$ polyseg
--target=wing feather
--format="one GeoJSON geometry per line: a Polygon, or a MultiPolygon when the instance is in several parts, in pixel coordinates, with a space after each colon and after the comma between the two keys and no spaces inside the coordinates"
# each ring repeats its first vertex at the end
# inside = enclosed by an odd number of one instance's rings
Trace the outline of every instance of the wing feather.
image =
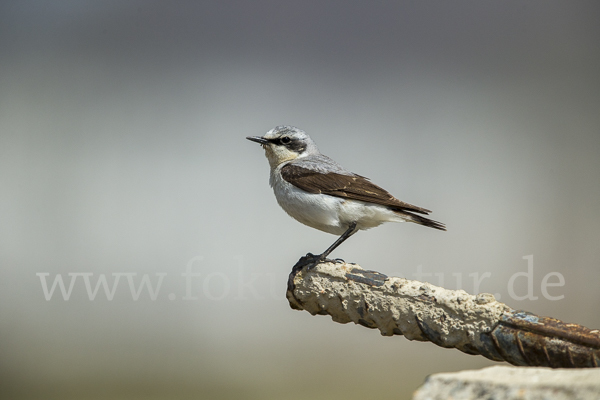
{"type": "Polygon", "coordinates": [[[374,184],[364,177],[356,174],[349,175],[330,172],[325,173],[302,167],[290,163],[281,168],[281,173],[284,180],[297,187],[309,193],[320,193],[347,199],[356,200],[378,204],[389,207],[395,211],[410,211],[427,215],[432,211],[399,200],[382,188],[374,184]]]}

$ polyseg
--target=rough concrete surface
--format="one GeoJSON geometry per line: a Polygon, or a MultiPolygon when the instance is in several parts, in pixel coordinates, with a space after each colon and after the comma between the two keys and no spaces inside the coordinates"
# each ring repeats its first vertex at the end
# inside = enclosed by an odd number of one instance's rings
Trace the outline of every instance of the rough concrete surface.
{"type": "Polygon", "coordinates": [[[330,315],[333,321],[340,323],[353,322],[368,328],[377,329],[385,336],[403,335],[410,340],[428,341],[446,348],[455,348],[471,355],[480,355],[495,361],[505,361],[518,366],[536,366],[558,368],[591,368],[600,366],[600,331],[548,317],[541,317],[528,312],[515,310],[495,300],[493,295],[485,293],[471,295],[462,290],[449,290],[428,283],[387,276],[378,272],[364,269],[357,265],[332,261],[324,262],[310,268],[306,262],[311,260],[302,257],[289,275],[287,297],[292,308],[307,311],[314,315],[330,315]]]}
{"type": "MultiPolygon", "coordinates": [[[[306,310],[312,314],[329,314],[335,322],[342,323],[352,322],[371,328],[379,329],[383,336],[404,335],[408,340],[431,341],[442,347],[455,348],[470,354],[478,354],[477,349],[486,349],[489,343],[482,343],[486,338],[482,333],[490,333],[508,307],[502,303],[496,301],[492,294],[471,295],[462,290],[448,290],[428,283],[387,276],[371,271],[367,271],[354,264],[321,263],[309,271],[302,270],[292,279],[295,285],[293,290],[288,292],[288,299],[294,308],[306,310]]],[[[497,355],[488,355],[488,359],[503,360],[497,355]]]]}
{"type": "Polygon", "coordinates": [[[600,369],[555,369],[535,367],[521,367],[495,366],[479,370],[471,370],[452,373],[440,373],[429,376],[424,383],[415,393],[413,400],[541,400],[595,400],[600,399],[600,369]]]}

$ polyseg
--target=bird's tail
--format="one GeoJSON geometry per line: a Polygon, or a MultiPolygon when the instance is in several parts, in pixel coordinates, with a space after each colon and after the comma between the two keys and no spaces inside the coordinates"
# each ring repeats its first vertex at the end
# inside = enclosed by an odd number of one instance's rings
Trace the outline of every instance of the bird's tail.
{"type": "Polygon", "coordinates": [[[401,214],[409,221],[422,225],[440,230],[446,231],[446,228],[445,224],[438,222],[410,212],[406,211],[401,211],[401,214]]]}

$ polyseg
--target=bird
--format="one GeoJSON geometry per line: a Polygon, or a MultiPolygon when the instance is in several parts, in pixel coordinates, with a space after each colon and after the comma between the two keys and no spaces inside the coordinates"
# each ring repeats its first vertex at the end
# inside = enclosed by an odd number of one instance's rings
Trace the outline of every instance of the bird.
{"type": "Polygon", "coordinates": [[[263,136],[249,136],[245,139],[261,144],[270,166],[270,185],[273,189],[278,204],[288,215],[307,226],[339,236],[337,240],[319,255],[306,254],[306,261],[311,267],[328,260],[329,254],[346,240],[358,231],[372,228],[387,222],[410,222],[444,231],[446,230],[445,224],[425,218],[432,211],[399,200],[384,189],[371,182],[368,178],[351,172],[330,158],[322,154],[313,140],[306,132],[293,126],[282,125],[270,130],[263,136]]]}

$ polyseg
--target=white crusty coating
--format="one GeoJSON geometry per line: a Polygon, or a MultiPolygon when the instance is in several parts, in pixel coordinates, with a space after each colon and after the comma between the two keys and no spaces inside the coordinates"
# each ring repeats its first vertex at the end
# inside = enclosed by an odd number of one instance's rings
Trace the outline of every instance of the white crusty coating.
{"type": "Polygon", "coordinates": [[[456,348],[467,352],[474,347],[480,347],[480,333],[489,333],[496,325],[505,311],[510,310],[505,304],[499,302],[490,294],[471,295],[462,290],[449,290],[427,283],[401,278],[391,277],[386,279],[382,286],[373,286],[346,278],[347,273],[359,275],[363,269],[356,265],[343,263],[323,263],[308,271],[304,269],[296,275],[294,282],[295,286],[292,297],[288,292],[288,298],[291,303],[296,302],[295,306],[314,314],[329,314],[334,321],[341,323],[352,322],[380,330],[382,335],[389,336],[402,333],[407,339],[425,341],[430,340],[423,331],[423,327],[434,334],[439,346],[456,348]]]}

